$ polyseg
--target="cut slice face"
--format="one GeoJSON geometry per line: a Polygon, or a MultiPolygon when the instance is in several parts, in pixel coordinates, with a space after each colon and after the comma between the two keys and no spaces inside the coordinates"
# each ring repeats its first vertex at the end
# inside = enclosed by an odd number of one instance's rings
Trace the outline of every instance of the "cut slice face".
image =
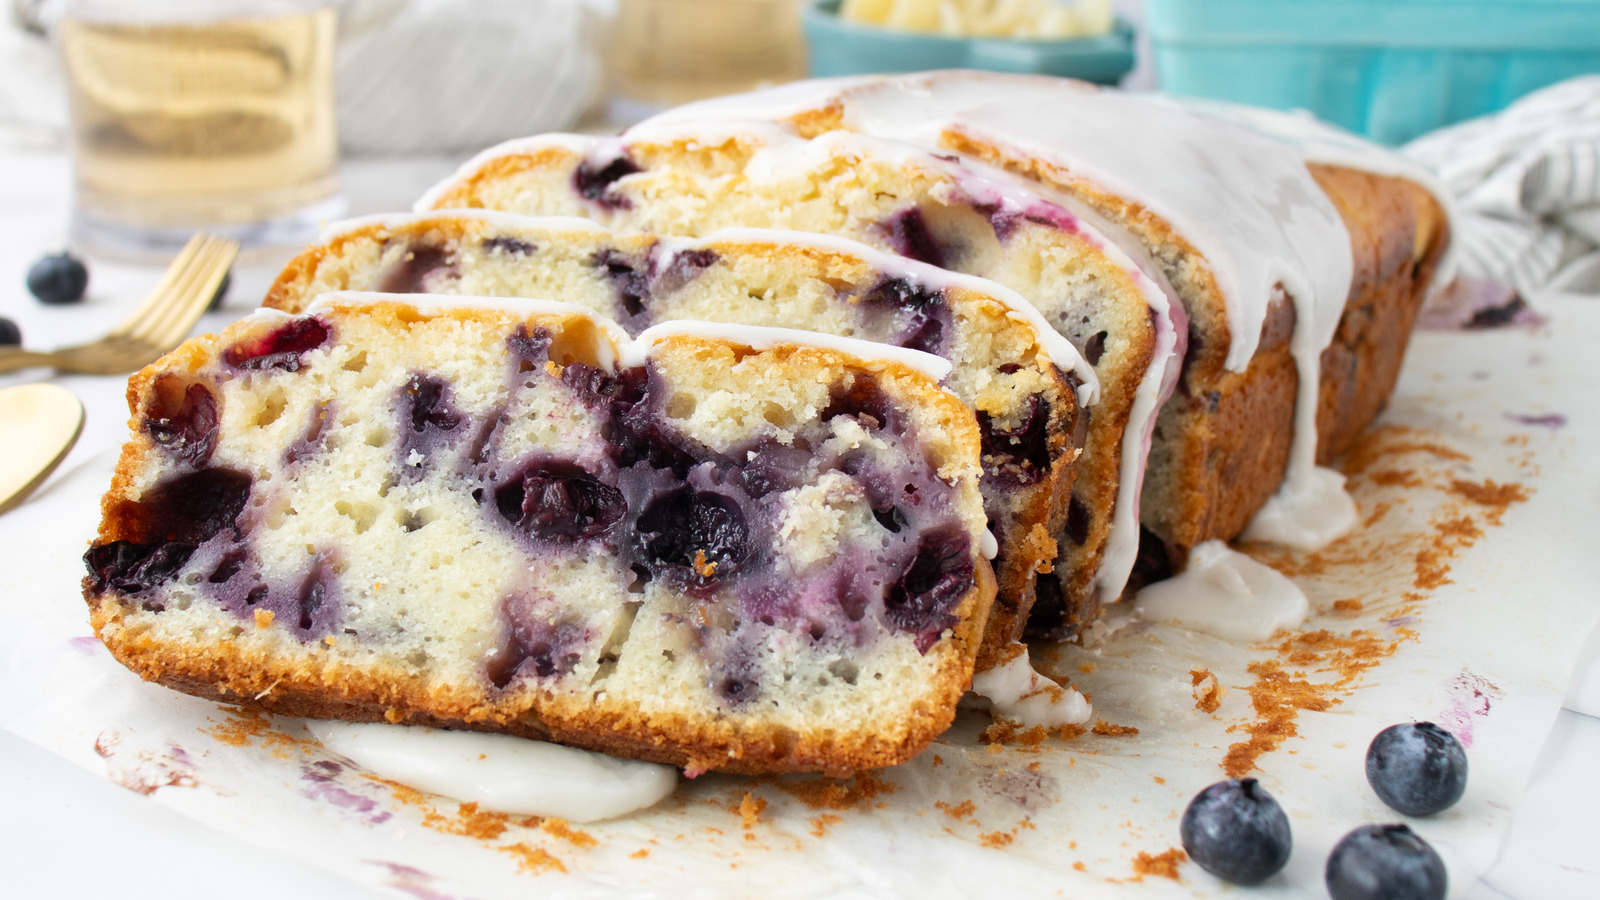
{"type": "Polygon", "coordinates": [[[267,306],[296,313],[323,292],[343,290],[415,290],[438,294],[564,298],[612,317],[633,334],[662,321],[697,320],[806,329],[932,352],[954,363],[946,385],[976,412],[983,440],[985,504],[1000,551],[995,563],[999,589],[978,661],[986,669],[999,650],[1020,639],[1034,600],[1037,572],[1050,570],[1056,558],[1056,536],[1065,525],[1073,473],[1087,423],[1077,397],[1092,392],[1094,373],[1026,300],[996,283],[951,273],[840,238],[806,233],[743,229],[723,231],[704,239],[661,238],[638,233],[615,234],[584,219],[527,217],[485,211],[456,211],[356,220],[342,225],[290,263],[267,295],[267,306]]]}
{"type": "Polygon", "coordinates": [[[1093,211],[1048,189],[1034,188],[997,168],[897,142],[835,131],[807,141],[772,123],[723,123],[707,127],[662,128],[620,140],[554,135],[512,142],[486,152],[420,200],[418,209],[483,208],[528,214],[583,216],[616,228],[698,237],[731,226],[771,227],[838,235],[948,269],[992,279],[1026,297],[1092,366],[1098,386],[1055,569],[1071,618],[1090,622],[1099,596],[1119,597],[1138,548],[1138,493],[1155,414],[1174,384],[1188,326],[1157,271],[1133,242],[1101,228],[1093,211]]]}
{"type": "Polygon", "coordinates": [[[981,439],[971,410],[937,384],[950,366],[929,354],[794,331],[672,323],[630,342],[612,323],[574,305],[504,300],[347,294],[325,297],[298,316],[264,312],[182,346],[130,382],[134,430],[105,501],[103,527],[86,557],[85,589],[97,633],[119,660],[142,676],[184,691],[293,715],[450,726],[523,735],[697,769],[844,772],[908,760],[949,724],[970,675],[994,587],[979,483],[981,439]]]}

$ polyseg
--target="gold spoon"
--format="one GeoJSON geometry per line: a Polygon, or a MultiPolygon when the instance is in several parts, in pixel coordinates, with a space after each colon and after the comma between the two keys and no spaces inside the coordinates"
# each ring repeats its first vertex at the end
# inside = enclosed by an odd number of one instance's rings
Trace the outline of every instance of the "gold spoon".
{"type": "Polygon", "coordinates": [[[5,440],[0,442],[0,514],[8,511],[23,501],[53,472],[75,444],[81,433],[85,416],[83,405],[74,394],[56,385],[41,383],[0,389],[0,423],[4,423],[5,440]]]}

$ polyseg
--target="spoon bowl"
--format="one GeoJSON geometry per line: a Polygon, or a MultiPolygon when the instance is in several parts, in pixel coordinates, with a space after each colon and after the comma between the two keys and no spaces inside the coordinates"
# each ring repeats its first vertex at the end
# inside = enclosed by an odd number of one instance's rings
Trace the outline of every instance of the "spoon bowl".
{"type": "Polygon", "coordinates": [[[0,442],[0,513],[7,512],[27,498],[56,468],[75,444],[82,432],[85,416],[83,405],[73,393],[53,384],[31,384],[0,389],[0,419],[6,439],[0,442]]]}

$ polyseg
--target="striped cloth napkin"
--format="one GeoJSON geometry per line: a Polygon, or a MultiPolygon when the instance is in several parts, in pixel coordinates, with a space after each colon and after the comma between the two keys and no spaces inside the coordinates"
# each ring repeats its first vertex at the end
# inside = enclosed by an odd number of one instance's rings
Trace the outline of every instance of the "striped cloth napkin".
{"type": "Polygon", "coordinates": [[[1600,76],[1583,76],[1526,95],[1502,112],[1429,133],[1402,148],[1405,154],[1435,170],[1457,199],[1456,242],[1460,276],[1499,283],[1524,294],[1543,289],[1600,295],[1600,76]]]}

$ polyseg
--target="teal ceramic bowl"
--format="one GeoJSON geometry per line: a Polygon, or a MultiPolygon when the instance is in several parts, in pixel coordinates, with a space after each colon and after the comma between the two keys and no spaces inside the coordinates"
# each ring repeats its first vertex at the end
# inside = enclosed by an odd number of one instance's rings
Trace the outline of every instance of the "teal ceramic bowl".
{"type": "Polygon", "coordinates": [[[960,38],[901,31],[843,21],[837,15],[842,0],[818,0],[804,9],[803,16],[811,76],[817,77],[922,71],[931,69],[964,68],[1073,77],[1101,84],[1115,84],[1134,66],[1134,28],[1119,18],[1109,34],[1093,38],[1051,40],[960,38]]]}
{"type": "Polygon", "coordinates": [[[1163,91],[1281,109],[1307,109],[1321,118],[1387,143],[1400,143],[1436,128],[1501,109],[1524,93],[1577,75],[1600,72],[1600,0],[1146,0],[1146,20],[1163,91]]]}

